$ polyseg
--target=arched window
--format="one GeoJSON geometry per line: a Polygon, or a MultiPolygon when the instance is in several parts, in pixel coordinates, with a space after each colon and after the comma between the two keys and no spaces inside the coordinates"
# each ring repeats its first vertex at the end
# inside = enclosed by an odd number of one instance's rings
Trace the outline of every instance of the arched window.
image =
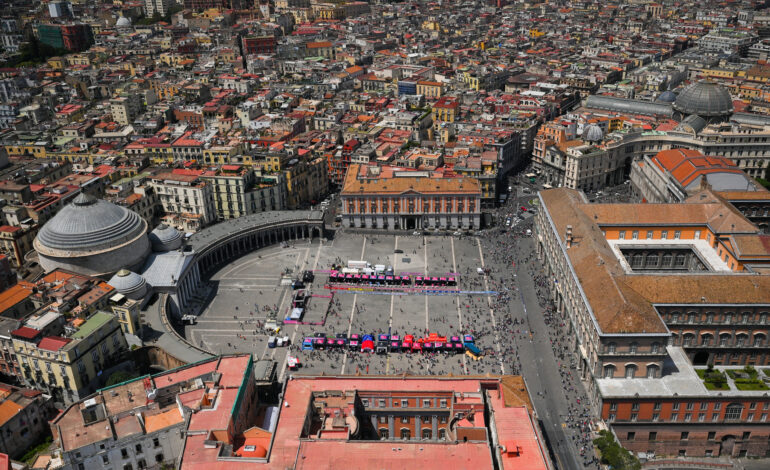
{"type": "Polygon", "coordinates": [[[713,339],[713,335],[706,333],[708,334],[703,334],[701,338],[701,345],[703,346],[707,346],[711,345],[713,339]]]}
{"type": "Polygon", "coordinates": [[[740,347],[744,346],[749,335],[741,333],[743,334],[740,334],[736,335],[736,343],[738,347],[740,347]]]}
{"type": "Polygon", "coordinates": [[[753,344],[753,346],[757,347],[763,345],[765,341],[765,335],[761,333],[757,333],[759,334],[755,334],[753,344]]]}
{"type": "Polygon", "coordinates": [[[687,347],[692,345],[695,337],[693,333],[688,333],[683,335],[683,346],[687,347]]]}
{"type": "Polygon", "coordinates": [[[428,428],[422,430],[422,439],[428,440],[432,438],[432,430],[428,428]]]}
{"type": "Polygon", "coordinates": [[[410,430],[407,428],[401,428],[400,433],[401,440],[402,439],[406,440],[410,439],[411,435],[410,430]]]}
{"type": "Polygon", "coordinates": [[[659,375],[659,370],[660,370],[658,366],[654,364],[651,364],[647,366],[647,375],[646,373],[647,378],[657,378],[659,375]]]}
{"type": "Polygon", "coordinates": [[[633,378],[636,374],[637,366],[632,364],[630,364],[625,366],[625,378],[633,378]]]}
{"type": "Polygon", "coordinates": [[[731,403],[726,407],[724,419],[727,420],[739,420],[741,417],[743,409],[743,405],[736,403],[731,403]]]}
{"type": "Polygon", "coordinates": [[[719,345],[722,346],[727,346],[731,336],[729,333],[724,333],[720,334],[720,341],[719,345]]]}
{"type": "Polygon", "coordinates": [[[385,440],[389,438],[389,430],[386,428],[380,428],[379,431],[379,435],[380,439],[385,440]]]}
{"type": "Polygon", "coordinates": [[[647,266],[652,267],[656,267],[658,262],[658,255],[656,254],[651,254],[647,256],[647,266]]]}
{"type": "Polygon", "coordinates": [[[444,428],[440,428],[438,431],[438,436],[440,440],[445,440],[446,438],[446,429],[444,428]]]}
{"type": "Polygon", "coordinates": [[[669,253],[667,253],[663,255],[662,260],[662,267],[670,267],[672,263],[672,255],[669,253]]]}
{"type": "Polygon", "coordinates": [[[638,253],[633,256],[632,261],[632,266],[636,268],[641,267],[642,265],[643,258],[642,254],[638,253]]]}
{"type": "Polygon", "coordinates": [[[608,365],[604,366],[604,378],[613,378],[615,373],[615,369],[616,369],[614,365],[608,365]]]}

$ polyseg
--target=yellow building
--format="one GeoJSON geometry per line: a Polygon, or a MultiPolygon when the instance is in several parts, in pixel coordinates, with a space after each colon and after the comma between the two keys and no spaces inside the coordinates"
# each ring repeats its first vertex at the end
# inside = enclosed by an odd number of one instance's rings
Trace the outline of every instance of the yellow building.
{"type": "Polygon", "coordinates": [[[138,336],[140,331],[139,310],[141,302],[139,301],[130,299],[122,294],[119,293],[112,296],[109,304],[112,312],[120,325],[120,327],[124,334],[129,334],[138,336]]]}
{"type": "Polygon", "coordinates": [[[31,156],[35,158],[47,158],[47,150],[44,144],[31,143],[30,144],[10,145],[6,145],[5,149],[9,157],[20,156],[27,157],[31,156]]]}
{"type": "Polygon", "coordinates": [[[46,335],[40,330],[26,326],[11,332],[13,348],[18,358],[23,378],[25,382],[54,396],[54,400],[70,403],[81,399],[103,386],[106,379],[104,372],[111,367],[119,363],[128,349],[126,340],[119,324],[114,316],[103,312],[96,312],[86,320],[76,319],[65,328],[74,332],[65,336],[46,335]]]}
{"type": "Polygon", "coordinates": [[[440,99],[433,105],[432,110],[434,125],[439,125],[436,123],[445,122],[450,123],[455,122],[457,111],[459,107],[459,104],[457,100],[453,98],[444,97],[440,99]]]}
{"type": "Polygon", "coordinates": [[[418,95],[423,95],[428,98],[440,98],[442,95],[443,88],[442,84],[438,82],[428,81],[418,81],[417,84],[417,91],[416,89],[418,95]]]}
{"type": "Polygon", "coordinates": [[[476,91],[480,91],[479,84],[479,78],[474,72],[470,72],[466,71],[467,72],[463,72],[462,77],[463,82],[471,89],[476,91]]]}
{"type": "Polygon", "coordinates": [[[64,68],[64,61],[62,57],[55,56],[57,57],[52,57],[47,60],[47,63],[52,69],[57,70],[63,70],[64,68]]]}

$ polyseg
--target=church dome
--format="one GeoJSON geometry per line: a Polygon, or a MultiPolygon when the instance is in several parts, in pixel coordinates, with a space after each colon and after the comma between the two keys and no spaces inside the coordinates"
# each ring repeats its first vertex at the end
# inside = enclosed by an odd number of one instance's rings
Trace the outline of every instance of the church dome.
{"type": "Polygon", "coordinates": [[[122,16],[117,20],[116,25],[118,27],[130,27],[132,24],[131,20],[128,18],[122,16]]]}
{"type": "Polygon", "coordinates": [[[705,118],[718,117],[730,115],[733,111],[732,99],[728,91],[723,87],[713,82],[707,81],[699,81],[684,88],[677,97],[673,105],[674,109],[685,115],[690,115],[694,114],[705,118]]]}
{"type": "Polygon", "coordinates": [[[168,226],[164,224],[161,224],[149,234],[150,243],[151,241],[153,251],[160,252],[176,250],[182,245],[182,235],[178,230],[173,227],[168,226]]]}
{"type": "Polygon", "coordinates": [[[590,142],[599,142],[603,140],[604,136],[602,129],[598,125],[594,124],[590,124],[584,128],[583,133],[583,140],[590,142]]]}
{"type": "Polygon", "coordinates": [[[113,273],[124,267],[134,267],[141,264],[149,251],[149,242],[146,235],[147,224],[139,215],[127,209],[99,199],[81,192],[72,203],[64,207],[41,228],[34,242],[34,246],[39,255],[41,265],[47,273],[58,267],[89,275],[103,275],[113,273]]]}
{"type": "Polygon", "coordinates": [[[115,288],[120,293],[131,299],[138,300],[143,299],[147,292],[147,284],[145,278],[134,272],[124,269],[120,269],[108,282],[108,284],[115,288]]]}

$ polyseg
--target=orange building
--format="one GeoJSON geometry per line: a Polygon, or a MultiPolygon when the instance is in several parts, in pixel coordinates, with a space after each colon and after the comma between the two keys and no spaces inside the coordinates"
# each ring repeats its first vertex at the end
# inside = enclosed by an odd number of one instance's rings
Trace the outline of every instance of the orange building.
{"type": "Polygon", "coordinates": [[[764,456],[770,449],[770,399],[768,395],[770,376],[762,366],[770,364],[770,238],[722,196],[710,190],[699,191],[680,204],[589,204],[580,193],[565,188],[540,192],[541,210],[535,220],[537,256],[543,258],[556,311],[571,328],[570,345],[578,361],[577,371],[599,416],[613,428],[622,445],[632,451],[677,456],[764,456]]]}
{"type": "Polygon", "coordinates": [[[473,178],[436,176],[430,171],[413,171],[383,167],[366,166],[351,164],[346,175],[341,193],[343,226],[348,227],[405,230],[428,229],[480,229],[481,200],[482,192],[478,179],[473,178]]]}

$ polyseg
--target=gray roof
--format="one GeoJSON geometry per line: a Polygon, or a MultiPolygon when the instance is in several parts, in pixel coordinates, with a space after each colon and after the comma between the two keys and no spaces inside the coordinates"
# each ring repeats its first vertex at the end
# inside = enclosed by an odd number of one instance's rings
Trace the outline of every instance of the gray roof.
{"type": "Polygon", "coordinates": [[[589,124],[583,131],[583,140],[591,142],[598,142],[602,140],[604,136],[602,129],[598,125],[594,124],[589,124]]]}
{"type": "Polygon", "coordinates": [[[713,82],[707,81],[701,81],[687,86],[678,95],[673,105],[674,109],[684,114],[689,115],[694,114],[705,117],[725,116],[731,114],[733,110],[732,99],[728,91],[723,87],[713,82]]]}
{"type": "Polygon", "coordinates": [[[153,251],[168,251],[177,249],[181,246],[182,240],[182,235],[176,228],[162,224],[161,224],[149,234],[149,238],[152,245],[153,251]]]}
{"type": "Polygon", "coordinates": [[[669,90],[666,90],[658,96],[656,100],[657,102],[668,103],[672,103],[676,100],[677,96],[675,93],[669,90]]]}
{"type": "Polygon", "coordinates": [[[152,253],[148,258],[143,268],[142,275],[150,285],[156,288],[175,288],[178,281],[192,261],[194,256],[193,252],[172,251],[164,253],[152,253]]]}
{"type": "Polygon", "coordinates": [[[586,100],[584,105],[586,108],[650,116],[658,116],[669,117],[673,116],[673,110],[669,104],[665,103],[656,103],[616,97],[599,95],[591,95],[586,100]]]}
{"type": "Polygon", "coordinates": [[[38,233],[37,240],[42,247],[57,250],[87,252],[110,248],[117,246],[135,238],[146,231],[147,224],[139,215],[127,209],[102,200],[98,200],[88,194],[82,193],[76,197],[72,203],[64,207],[50,220],[46,223],[38,233]]]}
{"type": "Polygon", "coordinates": [[[323,211],[307,211],[272,211],[253,214],[234,219],[229,219],[208,227],[192,235],[189,241],[189,243],[196,252],[200,252],[209,245],[216,242],[221,239],[239,232],[245,232],[258,226],[267,225],[297,221],[306,221],[308,220],[320,223],[323,221],[323,211]]]}
{"type": "Polygon", "coordinates": [[[735,113],[731,116],[730,120],[737,123],[741,124],[754,125],[770,125],[770,116],[768,115],[757,114],[749,113],[735,113]]]}
{"type": "Polygon", "coordinates": [[[122,269],[115,274],[108,282],[108,284],[115,288],[119,293],[131,296],[132,294],[136,293],[143,294],[146,289],[146,281],[143,276],[128,270],[122,269]]]}
{"type": "Polygon", "coordinates": [[[677,126],[677,130],[690,131],[697,135],[702,129],[706,127],[707,123],[702,117],[693,114],[688,116],[677,126]]]}
{"type": "MultiPolygon", "coordinates": [[[[712,190],[717,191],[755,191],[756,188],[746,175],[741,173],[725,172],[713,172],[705,175],[712,190]]],[[[698,176],[685,189],[692,190],[700,187],[702,176],[698,176]]]]}

